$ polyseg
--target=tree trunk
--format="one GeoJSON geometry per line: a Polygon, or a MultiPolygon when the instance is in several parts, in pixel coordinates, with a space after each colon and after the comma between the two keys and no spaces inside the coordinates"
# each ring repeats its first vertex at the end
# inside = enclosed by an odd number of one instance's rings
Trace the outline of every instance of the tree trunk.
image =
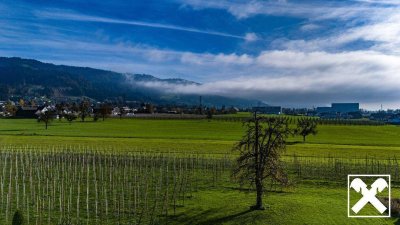
{"type": "Polygon", "coordinates": [[[263,187],[262,180],[260,178],[256,178],[256,183],[255,181],[256,187],[256,205],[255,205],[251,208],[254,210],[264,210],[263,203],[263,198],[262,200],[263,194],[263,187]]]}
{"type": "Polygon", "coordinates": [[[256,205],[252,206],[251,209],[254,210],[264,210],[263,204],[262,201],[263,191],[262,174],[260,166],[260,157],[262,157],[262,155],[260,155],[259,148],[259,133],[258,131],[259,127],[257,115],[257,114],[256,110],[254,113],[255,125],[255,143],[254,147],[255,167],[255,172],[256,198],[256,205]]]}
{"type": "Polygon", "coordinates": [[[306,140],[306,136],[304,134],[303,136],[303,142],[307,141],[306,140]]]}
{"type": "Polygon", "coordinates": [[[45,128],[47,131],[48,127],[48,122],[45,122],[45,128]]]}

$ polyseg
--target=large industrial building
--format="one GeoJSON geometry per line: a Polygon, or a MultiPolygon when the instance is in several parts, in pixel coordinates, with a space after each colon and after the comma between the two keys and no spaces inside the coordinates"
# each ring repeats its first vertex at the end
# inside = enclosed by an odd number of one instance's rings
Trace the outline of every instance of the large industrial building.
{"type": "Polygon", "coordinates": [[[355,116],[353,115],[349,115],[360,112],[359,105],[359,103],[333,103],[332,102],[331,107],[317,107],[316,111],[318,116],[325,118],[339,118],[337,117],[346,118],[350,118],[355,116]]]}
{"type": "Polygon", "coordinates": [[[277,115],[281,114],[282,110],[281,106],[261,106],[259,107],[253,107],[252,110],[256,112],[258,112],[264,114],[277,114],[277,115]]]}
{"type": "Polygon", "coordinates": [[[344,113],[359,112],[359,103],[332,103],[331,106],[332,110],[339,113],[344,113]]]}
{"type": "Polygon", "coordinates": [[[358,112],[360,111],[359,107],[359,103],[333,103],[332,102],[331,107],[317,107],[317,113],[345,113],[358,112]]]}

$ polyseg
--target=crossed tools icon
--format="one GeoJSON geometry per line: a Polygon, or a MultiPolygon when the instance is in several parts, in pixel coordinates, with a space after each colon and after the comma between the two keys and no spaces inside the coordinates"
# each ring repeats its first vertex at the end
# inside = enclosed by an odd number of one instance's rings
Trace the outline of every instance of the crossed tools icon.
{"type": "Polygon", "coordinates": [[[356,215],[367,203],[371,203],[381,214],[387,210],[387,207],[383,205],[379,199],[376,196],[378,192],[382,192],[385,189],[389,187],[389,186],[385,179],[381,178],[379,178],[372,184],[370,189],[368,189],[366,184],[359,178],[355,178],[350,184],[350,188],[352,188],[357,192],[362,194],[364,196],[351,208],[356,215]]]}

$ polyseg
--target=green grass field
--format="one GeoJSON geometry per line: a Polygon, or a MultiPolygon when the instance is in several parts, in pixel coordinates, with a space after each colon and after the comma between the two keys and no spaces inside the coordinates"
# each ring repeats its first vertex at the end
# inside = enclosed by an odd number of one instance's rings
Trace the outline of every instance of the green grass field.
{"type": "MultiPolygon", "coordinates": [[[[206,154],[212,157],[218,157],[228,155],[234,157],[236,153],[231,151],[233,144],[241,138],[244,130],[240,122],[231,122],[212,120],[161,120],[139,119],[109,119],[105,121],[91,122],[74,122],[70,124],[66,122],[53,121],[48,130],[34,120],[24,120],[0,119],[0,141],[1,145],[22,146],[90,146],[94,149],[98,149],[123,152],[144,152],[187,153],[206,154]]],[[[347,195],[346,184],[326,181],[322,182],[308,181],[300,181],[296,186],[280,192],[268,192],[265,197],[265,203],[269,205],[268,210],[255,212],[247,210],[255,198],[253,193],[245,193],[237,190],[235,184],[228,184],[222,187],[198,191],[188,202],[186,206],[179,209],[177,215],[171,216],[168,220],[173,224],[400,224],[398,218],[386,219],[347,219],[347,195]]],[[[311,156],[315,157],[362,158],[366,156],[383,159],[396,157],[400,159],[400,126],[365,126],[321,125],[318,129],[318,135],[308,137],[306,143],[302,143],[301,137],[289,137],[286,155],[311,156]]],[[[400,197],[400,192],[395,183],[392,197],[400,197]]]]}
{"type": "MultiPolygon", "coordinates": [[[[233,224],[237,225],[246,224],[254,224],[258,225],[271,224],[308,224],[318,225],[322,224],[326,225],[343,224],[374,224],[378,225],[389,224],[398,224],[400,221],[395,218],[387,219],[377,218],[369,219],[347,218],[347,189],[339,185],[333,184],[304,183],[293,189],[282,192],[267,192],[265,199],[268,208],[264,211],[250,211],[248,206],[254,203],[255,194],[243,192],[233,191],[229,189],[221,190],[212,190],[201,192],[194,197],[194,198],[176,218],[176,224],[233,224]]],[[[392,194],[395,195],[400,193],[398,192],[392,194]]],[[[364,210],[374,210],[367,208],[364,210]]]]}
{"type": "MultiPolygon", "coordinates": [[[[242,137],[244,129],[241,122],[210,121],[204,120],[160,120],[138,119],[109,119],[97,122],[75,122],[71,123],[54,121],[46,131],[44,125],[36,122],[36,120],[22,120],[0,119],[0,140],[2,144],[25,145],[77,145],[110,146],[127,151],[152,151],[215,154],[232,154],[231,150],[233,145],[242,137]]],[[[308,137],[306,143],[302,143],[301,137],[290,137],[286,154],[291,155],[315,156],[320,157],[326,156],[347,157],[363,157],[367,155],[383,158],[392,157],[400,153],[400,126],[356,126],[334,125],[320,125],[318,129],[318,135],[308,137]]]]}

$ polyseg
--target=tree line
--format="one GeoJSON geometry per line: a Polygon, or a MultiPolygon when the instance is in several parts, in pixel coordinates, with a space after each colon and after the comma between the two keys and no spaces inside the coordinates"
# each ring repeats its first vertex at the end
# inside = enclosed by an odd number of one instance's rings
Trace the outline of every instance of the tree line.
{"type": "MultiPolygon", "coordinates": [[[[100,103],[97,107],[93,107],[89,100],[83,100],[78,103],[62,103],[54,105],[45,106],[38,110],[37,114],[38,118],[38,122],[42,122],[45,124],[45,128],[48,129],[48,125],[56,118],[60,120],[65,119],[70,123],[78,119],[82,122],[87,121],[87,118],[92,117],[92,120],[96,122],[101,118],[103,121],[112,114],[113,108],[112,104],[106,103],[100,103]]],[[[121,118],[127,114],[123,107],[118,107],[117,115],[121,118]]]]}

